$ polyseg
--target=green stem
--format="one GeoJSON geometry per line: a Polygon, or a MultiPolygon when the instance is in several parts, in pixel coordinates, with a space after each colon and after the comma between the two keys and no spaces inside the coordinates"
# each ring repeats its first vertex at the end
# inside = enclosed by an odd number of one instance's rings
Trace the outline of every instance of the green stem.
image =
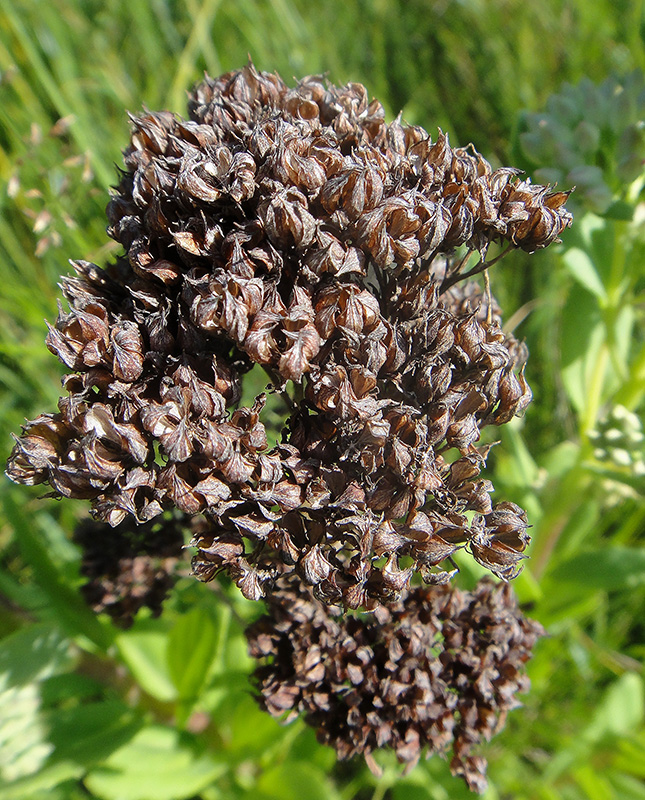
{"type": "Polygon", "coordinates": [[[573,467],[560,483],[545,511],[544,515],[539,523],[531,553],[531,573],[538,582],[545,572],[555,549],[563,533],[578,507],[584,502],[586,489],[589,482],[589,477],[579,458],[578,463],[573,467]]]}
{"type": "Polygon", "coordinates": [[[215,60],[215,67],[219,70],[219,61],[210,41],[210,32],[214,24],[215,17],[220,5],[220,0],[206,0],[199,8],[193,20],[192,28],[179,60],[171,86],[168,92],[168,104],[171,109],[180,109],[185,103],[186,87],[194,76],[195,63],[199,53],[203,53],[207,47],[211,50],[211,60],[215,60]]]}
{"type": "Polygon", "coordinates": [[[645,346],[643,346],[632,365],[630,377],[618,393],[616,397],[616,402],[621,404],[630,410],[634,410],[642,401],[645,391],[645,346]]]}
{"type": "Polygon", "coordinates": [[[384,797],[391,785],[391,780],[390,782],[389,776],[383,776],[383,778],[379,780],[374,790],[371,800],[383,800],[384,797]]]}
{"type": "Polygon", "coordinates": [[[601,347],[594,365],[592,376],[588,388],[587,402],[584,411],[581,415],[580,422],[580,431],[582,436],[586,438],[588,432],[594,428],[602,402],[602,396],[605,385],[607,366],[610,359],[610,354],[608,345],[605,341],[601,347]]]}

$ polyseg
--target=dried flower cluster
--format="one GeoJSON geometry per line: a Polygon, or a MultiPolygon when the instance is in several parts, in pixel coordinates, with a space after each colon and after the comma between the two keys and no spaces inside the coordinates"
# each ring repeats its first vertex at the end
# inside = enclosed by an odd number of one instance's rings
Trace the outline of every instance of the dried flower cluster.
{"type": "Polygon", "coordinates": [[[85,600],[94,611],[108,613],[116,623],[123,627],[131,625],[137,612],[144,607],[149,608],[155,617],[161,613],[163,601],[175,582],[175,568],[182,554],[185,523],[176,515],[161,517],[157,520],[139,525],[130,517],[114,528],[91,519],[82,521],[74,531],[74,540],[83,550],[81,574],[88,579],[82,590],[85,600]]]}
{"type": "Polygon", "coordinates": [[[481,792],[486,788],[486,760],[475,752],[478,743],[489,739],[503,724],[507,711],[519,705],[515,694],[526,691],[529,683],[523,669],[543,628],[520,613],[509,585],[482,581],[473,593],[447,587],[414,588],[405,600],[366,616],[334,615],[299,583],[280,579],[280,589],[268,599],[268,613],[246,631],[252,656],[262,661],[253,676],[260,704],[272,715],[288,721],[302,712],[321,742],[334,746],[340,759],[362,754],[372,769],[377,769],[371,753],[382,747],[393,748],[399,761],[413,767],[426,747],[426,755],[445,752],[452,746],[451,772],[464,778],[471,790],[481,792]]]}
{"type": "Polygon", "coordinates": [[[434,583],[450,578],[440,565],[463,547],[500,578],[515,576],[528,540],[526,515],[515,504],[490,502],[491,483],[479,477],[489,448],[476,446],[483,426],[503,424],[526,407],[532,396],[523,375],[526,348],[501,330],[499,316],[474,285],[456,286],[457,279],[482,270],[491,241],[531,251],[552,243],[572,219],[563,205],[567,196],[518,178],[516,169],[493,169],[474,149],[452,149],[442,133],[434,143],[422,128],[385,122],[383,109],[359,83],[337,88],[310,76],[290,90],[278,76],[259,72],[252,65],[214,80],[208,78],[190,95],[188,122],[164,111],[135,117],[121,181],[108,207],[109,232],[126,253],[105,269],[76,261],[76,277],[63,279],[62,289],[70,307],[50,329],[47,345],[70,370],[57,414],[44,414],[27,424],[11,455],[7,474],[19,483],[49,483],[55,495],[91,499],[95,517],[115,527],[129,518],[143,525],[170,509],[201,518],[193,570],[204,581],[226,570],[250,599],[268,594],[278,566],[296,570],[325,600],[356,608],[397,597],[415,570],[434,583]],[[240,407],[242,375],[259,364],[292,406],[280,443],[270,450],[261,416],[265,394],[240,407]],[[467,255],[478,251],[481,263],[464,274],[467,255]],[[299,385],[296,398],[288,394],[289,382],[299,385]]]}
{"type": "Polygon", "coordinates": [[[443,587],[455,571],[453,557],[462,549],[505,582],[518,574],[529,538],[526,513],[512,502],[491,503],[492,484],[480,475],[490,448],[479,443],[482,427],[504,424],[527,407],[532,395],[524,377],[527,348],[501,328],[500,308],[470,279],[513,247],[531,251],[547,246],[571,223],[565,194],[521,179],[514,168],[493,169],[473,148],[452,148],[442,132],[434,143],[424,129],[385,120],[382,106],[358,83],[338,88],[311,76],[290,89],[277,77],[248,67],[199,84],[190,96],[188,121],[165,112],[136,116],[121,178],[108,207],[109,232],[125,252],[105,268],[79,260],[61,288],[69,307],[49,330],[47,346],[69,369],[57,413],[43,414],[25,426],[8,462],[8,477],[23,484],[49,484],[53,495],[91,500],[94,522],[83,523],[75,534],[84,554],[85,595],[92,606],[126,625],[143,605],[158,613],[188,528],[193,533],[193,572],[203,581],[225,571],[249,599],[267,598],[269,614],[247,631],[253,656],[270,660],[255,673],[260,702],[275,716],[300,713],[344,759],[390,746],[402,762],[414,764],[423,749],[444,753],[452,742],[452,769],[477,791],[485,786],[485,762],[472,747],[490,737],[527,683],[521,671],[541,628],[520,615],[509,588],[484,581],[473,594],[443,587]],[[268,391],[283,400],[287,412],[278,444],[270,448],[263,420],[268,391]],[[242,405],[244,375],[253,368],[266,371],[266,391],[242,405]],[[374,616],[341,615],[343,609],[373,609],[374,616]],[[410,589],[415,572],[433,587],[410,589]],[[501,254],[486,262],[490,244],[502,245],[501,254]]]}

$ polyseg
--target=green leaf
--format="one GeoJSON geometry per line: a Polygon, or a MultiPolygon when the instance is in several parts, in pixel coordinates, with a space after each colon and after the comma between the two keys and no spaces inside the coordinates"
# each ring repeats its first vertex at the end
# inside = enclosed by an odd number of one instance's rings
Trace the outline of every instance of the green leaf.
{"type": "Polygon", "coordinates": [[[170,676],[181,698],[185,700],[196,698],[205,684],[216,652],[217,640],[217,631],[211,616],[203,609],[195,608],[178,618],[167,639],[167,661],[170,676]]]}
{"type": "Polygon", "coordinates": [[[431,787],[423,785],[414,785],[408,781],[396,783],[392,788],[392,796],[393,800],[435,800],[436,795],[432,792],[431,787]]]}
{"type": "Polygon", "coordinates": [[[608,778],[614,789],[614,797],[624,800],[645,800],[645,785],[642,780],[612,770],[608,774],[608,778]]]}
{"type": "Polygon", "coordinates": [[[585,740],[595,742],[608,735],[623,736],[634,730],[643,722],[645,693],[641,676],[634,672],[626,672],[609,686],[604,695],[591,723],[582,735],[585,740]]]}
{"type": "Polygon", "coordinates": [[[613,591],[623,589],[632,589],[645,583],[645,550],[616,546],[580,553],[557,565],[549,575],[556,581],[579,584],[591,590],[613,591]]]}
{"type": "Polygon", "coordinates": [[[579,334],[573,334],[573,340],[567,342],[564,335],[562,344],[563,360],[567,359],[561,371],[562,381],[572,404],[579,414],[584,415],[591,401],[596,399],[591,389],[594,384],[594,367],[600,363],[600,357],[605,338],[605,330],[603,322],[599,322],[585,331],[586,326],[583,322],[579,334]],[[572,360],[568,360],[571,353],[583,340],[584,336],[584,352],[572,360]]]}
{"type": "Polygon", "coordinates": [[[577,411],[582,414],[590,401],[589,386],[593,379],[594,367],[598,362],[600,352],[605,339],[605,329],[597,299],[592,293],[582,288],[572,289],[562,312],[562,330],[560,340],[561,359],[563,367],[561,372],[564,385],[570,400],[577,411]]]}
{"type": "Polygon", "coordinates": [[[257,793],[262,797],[278,800],[301,800],[305,798],[309,800],[336,800],[338,795],[330,781],[323,771],[308,763],[287,761],[280,765],[272,768],[263,773],[258,780],[255,788],[248,796],[249,800],[257,793]]]}
{"type": "Polygon", "coordinates": [[[625,304],[619,311],[615,318],[614,330],[615,354],[620,359],[620,363],[619,367],[627,374],[629,359],[629,355],[634,342],[634,338],[635,310],[633,305],[625,304]]]}
{"type": "Polygon", "coordinates": [[[41,680],[64,670],[73,660],[70,640],[62,635],[60,631],[48,624],[42,623],[18,631],[2,639],[0,645],[0,690],[12,686],[23,686],[35,680],[41,680]]]}
{"type": "Polygon", "coordinates": [[[86,675],[71,672],[53,676],[43,681],[40,686],[40,694],[44,706],[49,706],[70,700],[79,700],[92,698],[102,693],[103,687],[99,681],[86,675]]]}
{"type": "Polygon", "coordinates": [[[26,562],[30,564],[39,587],[47,594],[48,605],[44,611],[55,614],[62,627],[72,635],[80,635],[87,638],[87,645],[94,644],[106,650],[111,640],[111,632],[102,626],[97,617],[88,607],[79,592],[71,587],[63,565],[58,565],[52,557],[46,544],[48,537],[44,529],[47,525],[47,518],[43,519],[40,515],[27,516],[24,507],[13,494],[9,492],[5,494],[3,506],[9,520],[16,533],[16,538],[26,562]]]}
{"type": "Polygon", "coordinates": [[[629,773],[645,779],[645,731],[641,731],[640,736],[628,739],[624,739],[619,743],[618,752],[613,761],[615,767],[623,772],[629,773]]]}
{"type": "Polygon", "coordinates": [[[48,793],[52,789],[62,783],[71,779],[80,778],[83,772],[83,768],[73,762],[61,762],[45,766],[37,774],[9,783],[0,782],[0,792],[3,800],[24,800],[31,797],[38,792],[48,793]]]}
{"type": "Polygon", "coordinates": [[[541,467],[546,470],[550,478],[559,478],[563,476],[574,468],[580,456],[580,445],[574,442],[567,440],[557,444],[543,455],[540,464],[541,467]]]}
{"type": "Polygon", "coordinates": [[[167,663],[167,633],[154,629],[148,630],[139,628],[120,633],[116,638],[116,642],[120,655],[143,690],[153,697],[163,702],[174,701],[177,697],[177,690],[172,680],[167,663]]]}
{"type": "Polygon", "coordinates": [[[611,787],[608,782],[606,774],[598,774],[592,765],[588,763],[582,763],[571,772],[584,794],[585,800],[610,800],[612,794],[611,787]]]}
{"type": "Polygon", "coordinates": [[[504,481],[506,485],[524,489],[534,486],[539,478],[539,468],[532,456],[524,440],[521,421],[516,418],[509,423],[502,434],[505,450],[504,454],[495,453],[498,459],[497,472],[504,481]],[[500,459],[500,455],[506,456],[500,459]]]}
{"type": "Polygon", "coordinates": [[[51,760],[77,763],[87,767],[92,766],[110,755],[114,750],[130,740],[141,726],[141,719],[120,700],[105,700],[97,702],[88,703],[71,708],[55,709],[43,715],[49,726],[48,740],[56,747],[51,760]]]}
{"type": "Polygon", "coordinates": [[[601,278],[593,262],[588,254],[583,250],[576,247],[571,247],[562,256],[563,261],[569,272],[582,286],[602,301],[607,301],[607,294],[601,278]]]}
{"type": "Polygon", "coordinates": [[[260,710],[248,692],[248,678],[246,682],[247,687],[243,692],[231,693],[218,710],[218,714],[224,718],[225,722],[221,726],[222,732],[229,743],[229,750],[241,759],[250,755],[259,756],[269,748],[276,745],[289,736],[292,730],[292,726],[282,726],[270,715],[260,710]]]}
{"type": "Polygon", "coordinates": [[[41,701],[38,690],[38,685],[32,683],[22,687],[12,687],[0,693],[0,777],[6,780],[15,780],[36,773],[42,766],[53,749],[52,744],[47,741],[47,732],[40,713],[41,701]]]}
{"type": "Polygon", "coordinates": [[[603,215],[606,218],[621,221],[632,221],[634,214],[634,205],[623,200],[616,200],[607,208],[603,215]]]}
{"type": "Polygon", "coordinates": [[[206,757],[196,757],[186,743],[186,739],[173,730],[155,724],[143,729],[127,744],[117,750],[99,767],[92,770],[85,779],[86,786],[94,794],[104,800],[180,800],[194,796],[228,770],[225,764],[217,763],[206,757]]]}

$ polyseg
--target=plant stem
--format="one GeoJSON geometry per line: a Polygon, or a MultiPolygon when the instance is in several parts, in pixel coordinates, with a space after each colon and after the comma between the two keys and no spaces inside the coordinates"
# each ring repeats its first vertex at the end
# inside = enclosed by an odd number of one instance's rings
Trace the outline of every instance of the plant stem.
{"type": "Polygon", "coordinates": [[[513,245],[510,245],[489,262],[482,258],[475,266],[468,271],[462,274],[457,272],[445,278],[440,287],[439,294],[444,292],[457,282],[471,277],[487,270],[505,256],[511,249],[513,245]]]}
{"type": "Polygon", "coordinates": [[[553,498],[539,524],[539,534],[535,539],[531,555],[531,571],[535,579],[539,581],[547,569],[552,555],[564,531],[574,515],[577,508],[584,500],[585,490],[589,481],[587,471],[581,466],[580,459],[558,486],[553,498]]]}

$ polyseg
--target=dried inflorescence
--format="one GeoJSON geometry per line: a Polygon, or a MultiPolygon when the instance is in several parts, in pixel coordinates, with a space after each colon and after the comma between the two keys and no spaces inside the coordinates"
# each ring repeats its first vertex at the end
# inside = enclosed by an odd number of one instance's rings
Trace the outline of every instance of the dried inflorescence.
{"type": "Polygon", "coordinates": [[[471,790],[482,791],[486,788],[486,760],[476,752],[478,744],[489,739],[503,725],[507,712],[519,705],[515,695],[529,688],[524,666],[538,637],[543,633],[542,626],[521,614],[509,585],[482,580],[473,593],[445,586],[416,588],[402,602],[379,608],[375,615],[344,616],[316,600],[302,584],[280,578],[279,589],[268,599],[268,614],[246,629],[250,654],[261,661],[253,676],[259,704],[270,714],[287,722],[299,714],[316,730],[319,741],[334,747],[340,759],[363,755],[372,769],[376,769],[372,753],[380,748],[391,748],[400,762],[413,766],[424,751],[427,756],[452,750],[450,766],[453,774],[463,776],[471,790]]]}
{"type": "Polygon", "coordinates": [[[82,550],[81,574],[89,580],[81,587],[86,601],[95,612],[107,612],[116,623],[123,627],[130,627],[139,609],[146,607],[157,617],[161,612],[163,602],[176,580],[175,568],[182,554],[186,521],[175,515],[139,525],[130,517],[115,527],[89,519],[80,522],[74,531],[74,540],[82,550]]]}
{"type": "Polygon", "coordinates": [[[359,83],[338,88],[310,76],[290,90],[278,76],[257,72],[252,65],[214,80],[208,78],[190,94],[188,121],[163,111],[135,117],[121,180],[108,207],[109,231],[125,253],[106,269],[76,261],[76,277],[63,279],[62,289],[70,307],[49,330],[48,346],[70,370],[57,414],[44,414],[26,425],[9,461],[9,477],[26,484],[48,483],[55,495],[90,499],[96,518],[115,527],[128,519],[144,525],[170,509],[200,518],[193,571],[205,581],[226,570],[250,599],[267,594],[278,571],[295,570],[325,600],[356,608],[397,597],[417,570],[431,583],[450,578],[441,565],[463,547],[495,574],[508,580],[518,572],[528,540],[526,515],[514,503],[491,504],[491,483],[479,477],[489,448],[477,445],[483,426],[503,424],[524,409],[532,397],[524,377],[525,347],[501,329],[500,316],[474,285],[455,282],[483,269],[492,242],[531,251],[550,244],[571,221],[563,194],[519,179],[515,169],[493,169],[473,148],[452,148],[442,133],[434,143],[422,128],[385,122],[382,108],[359,83]],[[262,418],[264,393],[248,406],[240,405],[243,375],[259,364],[290,407],[280,442],[270,450],[262,418]],[[481,263],[464,272],[470,253],[479,253],[481,263]]]}
{"type": "Polygon", "coordinates": [[[451,772],[464,778],[471,790],[481,792],[486,788],[486,760],[477,752],[479,743],[489,740],[503,725],[507,712],[520,704],[515,696],[529,688],[524,666],[538,637],[544,632],[539,624],[525,617],[518,608],[509,585],[482,580],[473,593],[447,587],[414,588],[404,600],[370,615],[343,615],[316,600],[300,583],[280,578],[279,587],[268,600],[268,613],[247,629],[250,654],[261,661],[253,676],[259,704],[272,715],[287,722],[302,713],[307,724],[315,728],[320,742],[333,746],[341,760],[362,754],[372,769],[378,770],[372,754],[381,747],[393,748],[399,761],[413,767],[423,752],[428,756],[452,749],[451,772]]]}

